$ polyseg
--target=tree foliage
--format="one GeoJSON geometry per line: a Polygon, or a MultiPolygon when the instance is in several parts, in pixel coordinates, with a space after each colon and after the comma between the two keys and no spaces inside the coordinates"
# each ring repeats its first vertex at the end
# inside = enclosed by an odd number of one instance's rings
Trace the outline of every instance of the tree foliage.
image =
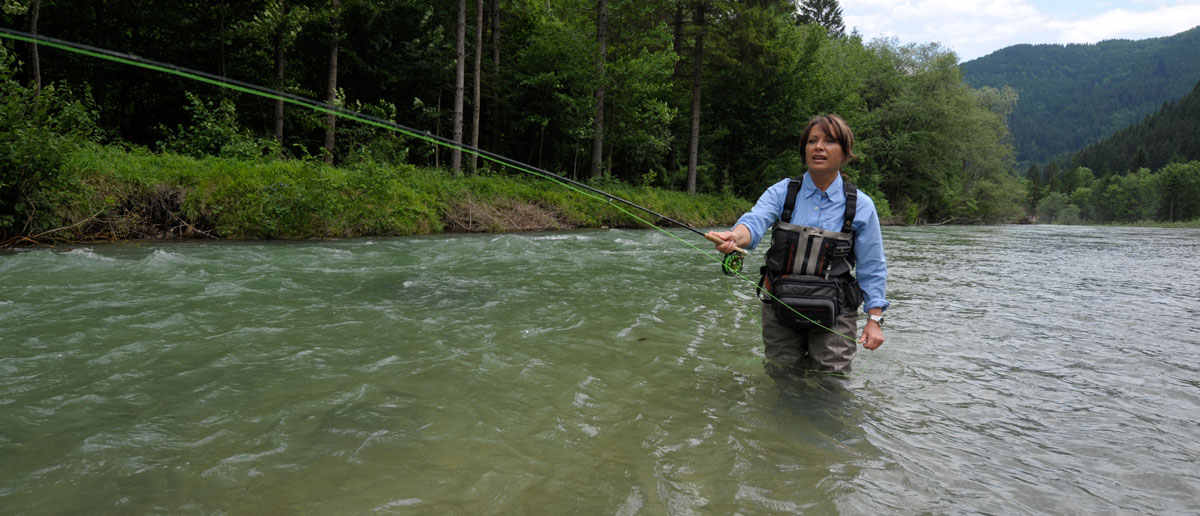
{"type": "Polygon", "coordinates": [[[1076,154],[1072,161],[1076,165],[1099,171],[1103,175],[1114,173],[1123,173],[1145,167],[1158,170],[1172,162],[1200,160],[1200,82],[1197,82],[1191,93],[1179,101],[1165,103],[1158,112],[1100,142],[1089,146],[1076,154]]]}
{"type": "Polygon", "coordinates": [[[1165,104],[1159,112],[1103,141],[1090,146],[1075,155],[1069,167],[1054,160],[1041,169],[1033,165],[1026,174],[1030,187],[1029,205],[1036,207],[1036,214],[1041,221],[1066,223],[1054,206],[1076,210],[1078,222],[1109,223],[1128,223],[1145,221],[1172,222],[1192,220],[1200,216],[1200,143],[1200,83],[1182,100],[1165,104]]]}
{"type": "Polygon", "coordinates": [[[818,25],[825,28],[831,36],[840,37],[845,33],[845,26],[842,17],[842,10],[837,0],[802,0],[798,7],[797,19],[801,23],[818,25]]]}
{"type": "MultiPolygon", "coordinates": [[[[828,23],[797,23],[797,4],[790,0],[731,1],[608,0],[606,54],[601,62],[594,0],[501,0],[483,13],[489,19],[464,26],[464,57],[456,54],[458,12],[456,4],[431,0],[342,0],[333,25],[329,0],[260,0],[206,3],[166,0],[159,2],[57,0],[42,6],[39,24],[45,35],[135,54],[313,98],[323,97],[330,78],[330,43],[336,29],[338,103],[448,138],[453,132],[456,60],[495,56],[484,74],[480,98],[464,98],[464,110],[481,103],[480,148],[579,179],[586,179],[597,130],[603,131],[602,180],[686,190],[692,98],[700,99],[695,186],[700,193],[729,192],[750,200],[779,178],[804,172],[799,133],[812,115],[835,112],[847,118],[856,133],[859,159],[844,171],[878,202],[883,214],[905,222],[1017,220],[1029,207],[1025,183],[1012,172],[1014,160],[1005,118],[1021,108],[1016,91],[997,86],[975,89],[964,83],[956,55],[937,45],[909,45],[842,35],[828,23]],[[597,81],[604,81],[603,124],[597,124],[597,81]],[[700,97],[693,97],[695,70],[700,70],[700,97]],[[702,36],[703,53],[693,52],[702,36]]],[[[49,80],[92,90],[102,126],[113,138],[137,145],[190,152],[207,145],[213,154],[272,152],[296,158],[321,155],[325,126],[320,116],[290,107],[283,116],[284,136],[276,148],[261,144],[276,131],[276,104],[175,78],[61,52],[42,53],[43,73],[49,80]]],[[[352,122],[338,122],[334,161],[404,160],[417,165],[447,166],[447,150],[352,122]]],[[[827,14],[838,14],[837,2],[805,2],[827,14]]],[[[23,13],[4,19],[19,27],[23,13]]]]}
{"type": "Polygon", "coordinates": [[[1143,168],[1124,174],[1111,174],[1098,177],[1088,167],[1077,167],[1063,171],[1053,166],[1047,166],[1044,172],[1036,172],[1026,181],[1040,194],[1036,199],[1030,195],[1030,201],[1035,207],[1035,214],[1042,223],[1119,223],[1192,221],[1200,217],[1200,160],[1172,162],[1157,170],[1143,168]]]}
{"type": "Polygon", "coordinates": [[[1110,40],[1096,44],[1042,45],[1018,45],[1006,48],[962,65],[965,81],[976,87],[1012,87],[1021,95],[1009,121],[1019,161],[1024,164],[1045,163],[1050,159],[1073,153],[1141,120],[1167,102],[1182,98],[1200,79],[1200,26],[1173,36],[1136,41],[1110,40]]]}
{"type": "Polygon", "coordinates": [[[87,100],[87,95],[77,95],[68,85],[48,83],[39,88],[35,85],[26,85],[12,79],[18,62],[6,47],[0,46],[0,242],[18,235],[33,234],[50,230],[55,221],[51,214],[59,201],[59,196],[72,194],[78,185],[63,170],[63,161],[69,153],[83,143],[97,139],[100,134],[95,124],[95,108],[87,100]]]}

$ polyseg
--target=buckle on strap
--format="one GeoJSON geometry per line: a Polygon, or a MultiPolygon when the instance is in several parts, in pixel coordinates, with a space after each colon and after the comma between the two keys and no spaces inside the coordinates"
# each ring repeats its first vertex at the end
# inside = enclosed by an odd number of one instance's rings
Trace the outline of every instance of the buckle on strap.
{"type": "Polygon", "coordinates": [[[852,250],[852,242],[840,240],[834,242],[835,243],[831,252],[832,257],[837,258],[843,258],[849,256],[852,250]]]}

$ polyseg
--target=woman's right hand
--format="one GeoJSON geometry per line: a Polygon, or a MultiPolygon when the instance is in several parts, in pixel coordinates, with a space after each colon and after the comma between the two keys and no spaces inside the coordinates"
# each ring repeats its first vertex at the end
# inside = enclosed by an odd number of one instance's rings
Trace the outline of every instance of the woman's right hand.
{"type": "Polygon", "coordinates": [[[723,231],[717,232],[715,231],[708,234],[715,238],[709,238],[714,241],[715,249],[722,254],[730,254],[736,246],[735,235],[732,231],[723,231]]]}

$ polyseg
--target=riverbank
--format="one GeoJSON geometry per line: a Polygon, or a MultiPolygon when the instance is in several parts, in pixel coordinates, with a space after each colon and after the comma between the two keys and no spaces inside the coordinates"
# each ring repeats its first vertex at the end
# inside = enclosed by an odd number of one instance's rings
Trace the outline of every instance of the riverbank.
{"type": "MultiPolygon", "coordinates": [[[[334,168],[315,161],[265,159],[257,161],[211,157],[201,158],[113,146],[85,145],[66,152],[61,163],[59,188],[40,195],[36,209],[41,226],[0,242],[0,248],[141,239],[325,239],[370,236],[402,236],[460,232],[497,233],[602,228],[646,228],[647,222],[669,227],[672,223],[555,180],[507,171],[484,169],[470,176],[454,176],[444,169],[373,163],[334,168]]],[[[593,186],[694,227],[721,227],[731,225],[753,203],[728,195],[699,195],[605,181],[593,186]]],[[[1149,222],[1130,225],[1200,229],[1200,220],[1170,223],[1149,222]]],[[[885,225],[905,225],[897,216],[882,220],[885,225]]]]}
{"type": "MultiPolygon", "coordinates": [[[[198,158],[108,146],[89,145],[71,152],[62,165],[71,186],[40,206],[56,224],[7,241],[5,246],[133,239],[207,238],[216,239],[311,239],[416,235],[449,232],[515,232],[610,227],[647,227],[644,221],[666,226],[671,223],[550,179],[493,170],[457,177],[442,169],[363,163],[350,167],[330,167],[318,162],[266,160],[254,162],[211,157],[198,158]]],[[[699,195],[607,182],[593,186],[684,223],[697,227],[729,225],[750,207],[750,202],[730,196],[699,195]]]]}

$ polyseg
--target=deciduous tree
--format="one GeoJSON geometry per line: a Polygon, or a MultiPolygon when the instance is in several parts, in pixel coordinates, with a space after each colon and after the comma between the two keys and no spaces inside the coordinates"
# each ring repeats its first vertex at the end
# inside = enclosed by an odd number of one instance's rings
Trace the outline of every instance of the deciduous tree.
{"type": "Polygon", "coordinates": [[[695,40],[692,54],[693,64],[691,79],[691,106],[687,177],[687,193],[694,195],[697,191],[697,171],[699,158],[700,136],[701,101],[703,83],[704,41],[706,30],[706,0],[700,0],[693,3],[693,25],[696,31],[695,40]]]}
{"type": "Polygon", "coordinates": [[[451,151],[451,170],[456,174],[461,172],[462,151],[459,146],[463,141],[464,96],[465,80],[466,0],[458,0],[457,7],[455,76],[453,110],[454,115],[452,131],[453,135],[453,141],[456,145],[451,151]]]}
{"type": "Polygon", "coordinates": [[[595,79],[596,83],[595,92],[595,108],[592,150],[590,164],[590,178],[599,179],[602,173],[604,142],[604,125],[605,95],[607,84],[606,66],[608,37],[608,0],[597,0],[597,53],[595,79]]]}
{"type": "MultiPolygon", "coordinates": [[[[342,12],[341,0],[331,0],[331,9],[330,16],[331,34],[328,63],[328,69],[326,95],[326,103],[335,106],[338,102],[338,90],[337,86],[339,47],[342,29],[341,22],[342,12]]],[[[324,157],[325,163],[332,165],[334,161],[336,126],[337,119],[336,115],[330,113],[325,116],[324,157]]]]}

